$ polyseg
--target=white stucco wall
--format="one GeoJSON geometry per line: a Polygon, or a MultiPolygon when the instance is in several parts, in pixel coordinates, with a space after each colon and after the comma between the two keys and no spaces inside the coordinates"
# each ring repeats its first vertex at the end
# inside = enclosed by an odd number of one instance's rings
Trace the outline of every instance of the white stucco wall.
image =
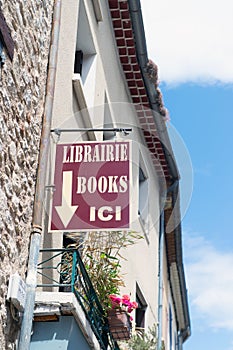
{"type": "MultiPolygon", "coordinates": [[[[85,100],[80,102],[77,90],[80,86],[79,82],[80,77],[73,73],[78,23],[83,18],[76,18],[81,0],[71,0],[62,2],[62,14],[58,62],[53,114],[53,128],[80,128],[92,126],[102,128],[104,120],[104,104],[106,97],[109,102],[109,108],[114,127],[132,127],[133,131],[127,136],[117,135],[115,139],[133,140],[133,156],[132,167],[133,185],[131,191],[133,196],[131,200],[133,216],[133,224],[132,228],[144,237],[139,243],[122,252],[126,260],[122,260],[122,271],[124,275],[126,287],[123,291],[129,293],[134,300],[136,293],[136,283],[138,284],[147,303],[146,320],[146,326],[151,326],[157,322],[158,256],[159,210],[159,193],[158,180],[151,161],[150,155],[146,148],[140,131],[138,127],[137,118],[124,77],[116,49],[107,2],[101,2],[104,21],[97,23],[91,1],[84,1],[87,16],[96,53],[95,62],[92,68],[92,77],[87,84],[91,84],[88,90],[86,81],[82,82],[85,100]],[[139,163],[146,172],[149,184],[149,214],[147,231],[138,219],[138,169],[139,163]],[[89,103],[88,108],[89,116],[78,111],[80,103],[89,103]]],[[[62,247],[62,233],[55,233],[49,234],[45,233],[44,242],[45,246],[62,247]]],[[[87,136],[81,133],[63,133],[60,138],[59,142],[70,142],[86,140],[87,136]]],[[[53,157],[57,138],[53,135],[51,139],[51,174],[48,178],[48,184],[53,184],[53,157]]],[[[102,133],[96,132],[93,137],[100,141],[103,137],[102,133]]]]}

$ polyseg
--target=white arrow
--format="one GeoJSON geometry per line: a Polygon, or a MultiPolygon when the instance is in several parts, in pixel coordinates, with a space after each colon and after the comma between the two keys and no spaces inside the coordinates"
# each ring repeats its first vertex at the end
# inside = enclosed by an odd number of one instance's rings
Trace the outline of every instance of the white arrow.
{"type": "Polygon", "coordinates": [[[61,206],[55,206],[55,208],[64,226],[67,227],[73,216],[78,207],[79,206],[72,206],[72,171],[67,171],[63,173],[62,196],[62,201],[61,206]]]}

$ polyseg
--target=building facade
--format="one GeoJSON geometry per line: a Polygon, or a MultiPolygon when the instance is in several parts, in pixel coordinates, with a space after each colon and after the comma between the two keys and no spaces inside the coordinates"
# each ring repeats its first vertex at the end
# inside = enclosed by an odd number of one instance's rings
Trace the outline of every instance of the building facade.
{"type": "MultiPolygon", "coordinates": [[[[133,327],[135,331],[148,332],[149,328],[156,326],[157,349],[180,350],[190,333],[190,323],[183,265],[179,201],[179,175],[166,128],[166,112],[158,85],[157,66],[148,58],[140,2],[133,0],[111,0],[104,2],[97,0],[57,0],[53,3],[44,2],[42,7],[35,1],[28,2],[28,6],[16,4],[16,25],[6,3],[2,9],[15,46],[12,62],[8,57],[2,69],[4,75],[2,95],[10,105],[2,103],[3,115],[2,130],[7,130],[2,168],[8,177],[2,179],[2,209],[11,225],[4,220],[5,253],[2,257],[2,310],[3,324],[1,336],[6,348],[33,349],[74,349],[79,344],[80,349],[116,349],[123,345],[114,338],[108,325],[100,315],[104,308],[99,301],[88,275],[93,278],[93,260],[87,259],[94,248],[111,261],[105,250],[109,237],[114,240],[111,252],[115,257],[123,256],[119,261],[122,278],[119,287],[121,294],[127,294],[138,303],[138,308],[133,311],[133,327]],[[10,295],[5,302],[9,277],[17,271],[27,286],[24,310],[18,310],[10,295]],[[89,223],[75,226],[81,207],[90,209],[89,223]],[[117,177],[124,165],[119,159],[129,162],[129,174],[117,177]],[[120,256],[116,256],[116,242],[128,236],[128,241],[121,244],[120,256]],[[77,194],[86,192],[83,203],[78,209],[77,194]],[[104,192],[108,192],[107,205],[100,204],[104,192]],[[58,166],[58,147],[62,147],[64,153],[58,166]],[[124,149],[120,157],[120,146],[130,148],[129,154],[124,149]],[[11,90],[9,80],[11,74],[14,80],[11,90]],[[97,164],[85,170],[86,163],[97,164]],[[26,88],[20,86],[27,76],[26,88]],[[36,21],[28,21],[32,12],[36,21]],[[125,199],[124,193],[129,193],[129,200],[125,199]],[[128,220],[122,221],[127,212],[128,220]],[[95,151],[91,150],[92,145],[96,145],[95,151]],[[91,199],[94,192],[99,195],[91,199]],[[33,62],[36,56],[37,67],[33,62]],[[31,39],[31,46],[26,44],[31,39]]],[[[3,42],[4,49],[7,55],[7,43],[3,42]]]]}

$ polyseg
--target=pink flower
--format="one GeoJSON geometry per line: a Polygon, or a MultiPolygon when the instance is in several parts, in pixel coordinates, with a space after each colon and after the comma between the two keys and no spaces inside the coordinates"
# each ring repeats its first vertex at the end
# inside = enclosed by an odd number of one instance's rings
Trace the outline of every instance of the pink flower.
{"type": "Polygon", "coordinates": [[[111,301],[115,302],[119,302],[120,304],[121,298],[113,294],[111,294],[110,296],[109,294],[109,299],[110,297],[111,301]]]}
{"type": "Polygon", "coordinates": [[[111,295],[109,295],[110,301],[111,299],[112,307],[116,308],[117,307],[121,304],[121,298],[113,294],[111,295]]]}
{"type": "Polygon", "coordinates": [[[130,300],[130,296],[128,295],[123,295],[122,298],[122,304],[126,306],[130,306],[131,304],[130,300]]]}
{"type": "Polygon", "coordinates": [[[132,309],[136,309],[138,306],[137,302],[133,301],[135,302],[129,302],[128,306],[127,304],[128,308],[128,312],[130,313],[134,310],[132,309]]]}
{"type": "Polygon", "coordinates": [[[131,304],[132,303],[128,300],[124,299],[122,299],[122,304],[125,306],[130,306],[131,304]]]}
{"type": "Polygon", "coordinates": [[[132,308],[136,309],[137,307],[138,309],[138,303],[134,301],[131,303],[132,308]]]}
{"type": "Polygon", "coordinates": [[[126,294],[122,296],[122,298],[114,294],[110,294],[112,295],[109,295],[110,301],[111,299],[111,304],[112,308],[120,308],[118,309],[124,310],[128,313],[130,313],[135,309],[139,306],[138,305],[136,301],[132,302],[130,300],[130,296],[126,294]]]}

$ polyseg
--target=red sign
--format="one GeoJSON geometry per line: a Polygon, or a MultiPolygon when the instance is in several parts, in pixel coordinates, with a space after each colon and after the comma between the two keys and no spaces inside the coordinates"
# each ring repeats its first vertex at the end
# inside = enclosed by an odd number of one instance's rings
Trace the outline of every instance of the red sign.
{"type": "Polygon", "coordinates": [[[70,144],[58,144],[56,148],[55,173],[54,178],[55,191],[53,197],[51,219],[51,231],[100,230],[113,230],[129,228],[130,218],[129,200],[130,184],[130,144],[127,140],[126,142],[94,142],[70,144]]]}

